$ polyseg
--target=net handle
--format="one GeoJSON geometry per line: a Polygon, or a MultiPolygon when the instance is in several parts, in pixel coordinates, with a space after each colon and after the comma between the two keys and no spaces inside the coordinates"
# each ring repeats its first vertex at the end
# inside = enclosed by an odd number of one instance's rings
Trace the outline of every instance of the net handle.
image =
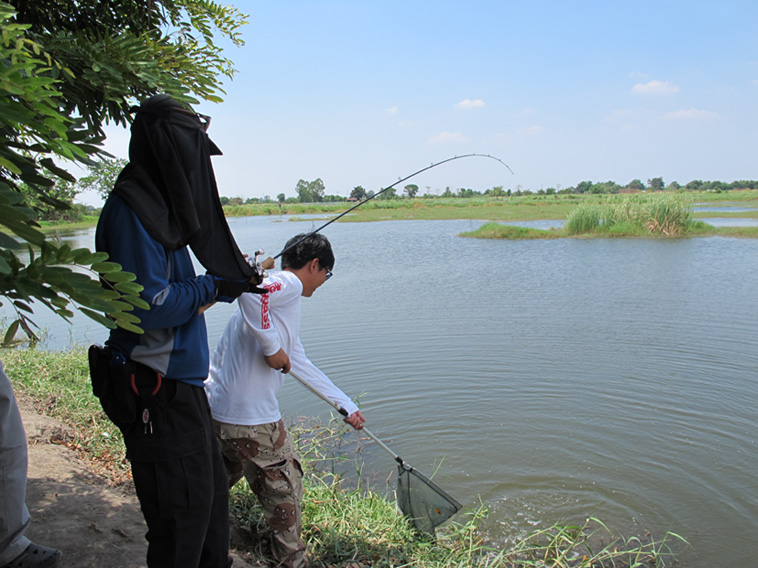
{"type": "MultiPolygon", "coordinates": [[[[300,376],[294,371],[290,369],[289,374],[313,393],[336,409],[339,413],[345,417],[349,415],[347,411],[336,402],[332,400],[316,387],[300,376]]],[[[388,453],[403,467],[407,469],[412,469],[390,448],[368,429],[364,427],[361,431],[388,453]]]]}

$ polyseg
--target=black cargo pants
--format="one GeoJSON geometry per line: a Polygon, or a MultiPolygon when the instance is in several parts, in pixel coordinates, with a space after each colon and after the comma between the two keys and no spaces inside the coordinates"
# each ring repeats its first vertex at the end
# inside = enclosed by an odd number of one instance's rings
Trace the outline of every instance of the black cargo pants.
{"type": "Polygon", "coordinates": [[[180,381],[162,378],[158,389],[158,375],[148,367],[128,361],[124,380],[114,380],[114,388],[103,397],[117,397],[115,406],[101,397],[104,409],[122,432],[131,466],[136,491],[148,529],[146,536],[148,543],[147,565],[151,568],[229,568],[233,564],[229,557],[228,502],[228,489],[224,462],[216,439],[208,402],[203,388],[180,381]],[[124,404],[121,397],[134,397],[124,404]]]}

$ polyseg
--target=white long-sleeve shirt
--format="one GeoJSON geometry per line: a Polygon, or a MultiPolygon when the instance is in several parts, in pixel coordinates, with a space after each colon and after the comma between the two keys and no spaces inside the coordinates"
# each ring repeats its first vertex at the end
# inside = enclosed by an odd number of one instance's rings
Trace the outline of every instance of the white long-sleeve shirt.
{"type": "Polygon", "coordinates": [[[204,382],[214,420],[225,423],[243,425],[257,425],[277,422],[281,417],[277,396],[286,375],[268,366],[263,356],[271,356],[282,349],[289,355],[292,370],[346,410],[350,414],[358,410],[354,402],[308,359],[299,337],[302,283],[295,274],[286,270],[270,274],[261,285],[270,291],[266,294],[246,293],[239,297],[238,306],[228,322],[217,347],[211,358],[209,378],[204,382]]]}

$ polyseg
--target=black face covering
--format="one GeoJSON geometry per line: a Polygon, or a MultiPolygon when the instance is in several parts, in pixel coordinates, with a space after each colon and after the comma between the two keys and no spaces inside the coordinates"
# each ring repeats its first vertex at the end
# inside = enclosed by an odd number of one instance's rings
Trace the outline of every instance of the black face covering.
{"type": "Polygon", "coordinates": [[[189,245],[199,262],[213,275],[229,279],[248,279],[256,273],[242,255],[227,224],[219,198],[210,156],[221,153],[208,136],[198,115],[188,107],[165,95],[157,95],[143,102],[132,125],[129,152],[130,163],[122,170],[113,191],[128,202],[150,235],[171,251],[189,245]]]}

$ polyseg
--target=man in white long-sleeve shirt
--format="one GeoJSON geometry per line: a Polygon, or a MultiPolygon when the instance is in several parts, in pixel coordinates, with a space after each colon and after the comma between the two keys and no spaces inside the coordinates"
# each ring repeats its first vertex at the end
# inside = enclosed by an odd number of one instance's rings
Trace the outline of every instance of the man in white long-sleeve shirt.
{"type": "Polygon", "coordinates": [[[283,426],[277,396],[290,367],[349,412],[344,421],[357,429],[362,428],[365,420],[355,404],[321,371],[307,358],[299,337],[301,297],[310,297],[332,274],[334,256],[328,240],[321,234],[296,235],[287,243],[281,258],[282,271],[270,274],[260,286],[269,292],[265,294],[246,293],[239,297],[238,308],[230,319],[212,357],[209,376],[205,384],[218,437],[226,463],[230,488],[244,475],[259,499],[272,532],[272,551],[278,565],[293,568],[307,566],[301,532],[302,471],[291,440],[283,426]]]}

